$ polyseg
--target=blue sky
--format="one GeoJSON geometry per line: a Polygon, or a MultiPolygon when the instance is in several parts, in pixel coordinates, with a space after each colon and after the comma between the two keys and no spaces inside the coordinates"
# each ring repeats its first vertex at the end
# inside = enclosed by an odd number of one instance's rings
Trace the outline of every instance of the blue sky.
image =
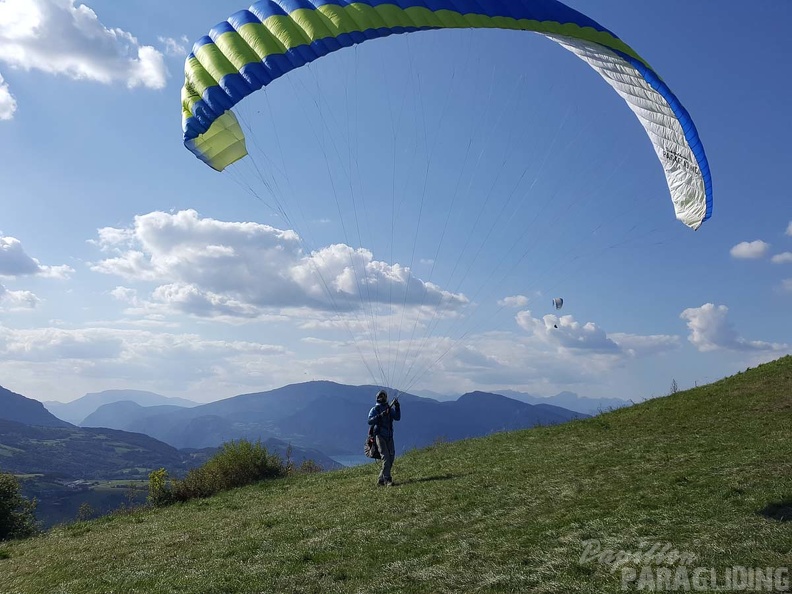
{"type": "Polygon", "coordinates": [[[0,0],[0,385],[33,398],[66,401],[103,389],[132,388],[206,401],[317,378],[450,393],[509,388],[548,396],[567,389],[583,395],[641,399],[707,382],[792,352],[792,203],[787,177],[792,158],[789,78],[780,74],[792,61],[784,24],[792,20],[792,3],[774,0],[753,5],[747,17],[744,3],[681,0],[657,3],[598,0],[567,2],[615,32],[651,64],[692,114],[714,173],[714,215],[695,233],[675,220],[663,173],[644,131],[621,99],[591,69],[563,48],[534,34],[499,31],[448,31],[395,36],[338,52],[286,76],[239,106],[253,159],[219,175],[205,166],[182,146],[179,97],[185,51],[212,26],[245,4],[208,1],[0,0]],[[567,304],[556,313],[549,302],[559,295],[567,304]]]}

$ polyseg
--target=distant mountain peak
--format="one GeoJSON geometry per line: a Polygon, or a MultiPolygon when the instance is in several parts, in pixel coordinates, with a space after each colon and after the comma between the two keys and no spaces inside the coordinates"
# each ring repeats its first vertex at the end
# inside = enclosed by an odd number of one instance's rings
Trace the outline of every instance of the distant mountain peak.
{"type": "Polygon", "coordinates": [[[46,408],[56,416],[71,423],[80,424],[90,415],[102,406],[122,401],[131,401],[143,407],[165,405],[171,405],[188,408],[198,406],[196,402],[180,398],[167,397],[156,393],[140,390],[126,390],[114,389],[100,392],[89,393],[82,397],[67,403],[53,402],[45,402],[46,408]]]}
{"type": "Polygon", "coordinates": [[[0,386],[0,419],[17,422],[27,425],[49,427],[71,427],[71,424],[60,419],[47,410],[41,402],[18,394],[0,386]]]}
{"type": "Polygon", "coordinates": [[[517,402],[516,400],[503,395],[491,392],[477,391],[473,391],[464,394],[457,399],[457,402],[465,402],[475,400],[479,402],[484,401],[495,401],[502,402],[511,400],[512,401],[517,402]]]}

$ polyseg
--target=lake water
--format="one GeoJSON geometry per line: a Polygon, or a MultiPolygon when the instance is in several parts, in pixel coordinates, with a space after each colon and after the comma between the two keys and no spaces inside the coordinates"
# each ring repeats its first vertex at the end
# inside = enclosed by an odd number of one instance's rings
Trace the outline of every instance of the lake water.
{"type": "Polygon", "coordinates": [[[375,462],[376,461],[365,456],[366,455],[359,455],[335,456],[330,456],[333,460],[343,465],[348,467],[357,466],[369,463],[375,462]]]}

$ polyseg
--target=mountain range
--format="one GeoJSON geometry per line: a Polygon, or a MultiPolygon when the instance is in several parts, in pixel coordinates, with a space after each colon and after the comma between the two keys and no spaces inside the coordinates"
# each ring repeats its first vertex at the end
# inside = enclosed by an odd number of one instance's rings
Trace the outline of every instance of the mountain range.
{"type": "MultiPolygon", "coordinates": [[[[634,402],[617,398],[606,398],[582,397],[573,392],[564,391],[550,397],[536,396],[528,393],[511,390],[498,390],[496,393],[529,404],[545,404],[562,407],[571,411],[593,416],[603,412],[616,409],[633,404],[634,402]]],[[[459,394],[444,394],[427,390],[423,390],[415,393],[420,396],[440,401],[450,401],[459,399],[459,394]]]]}
{"type": "MultiPolygon", "coordinates": [[[[93,427],[116,431],[118,435],[141,434],[176,451],[215,448],[230,440],[247,439],[279,444],[280,451],[291,445],[298,459],[311,452],[316,462],[325,467],[334,465],[332,457],[361,455],[368,417],[378,386],[350,386],[327,381],[314,381],[285,386],[274,390],[240,395],[205,404],[165,397],[154,393],[130,390],[116,390],[89,394],[70,403],[46,403],[50,409],[64,415],[67,419],[59,419],[37,402],[6,390],[0,399],[0,418],[30,425],[79,429],[66,421],[78,419],[83,433],[93,427]]],[[[397,452],[424,447],[439,440],[452,441],[504,431],[561,423],[588,415],[543,402],[531,404],[504,395],[481,392],[471,392],[451,401],[442,401],[400,393],[403,415],[397,426],[397,452]]],[[[60,440],[76,448],[79,439],[60,440]]],[[[150,468],[149,464],[140,463],[139,467],[150,468]]]]}
{"type": "MultiPolygon", "coordinates": [[[[374,386],[349,386],[327,381],[315,381],[285,386],[271,391],[245,394],[189,408],[170,406],[142,406],[136,401],[119,401],[102,405],[82,421],[81,426],[101,426],[146,434],[177,448],[196,448],[215,447],[229,440],[275,438],[298,447],[321,451],[331,456],[360,454],[367,425],[367,416],[378,388],[374,386]]],[[[399,451],[426,446],[441,438],[450,441],[501,431],[560,423],[587,415],[548,404],[529,404],[501,395],[473,391],[453,401],[442,402],[409,394],[400,395],[404,416],[397,426],[397,447],[399,451]]]]}
{"type": "Polygon", "coordinates": [[[123,400],[100,406],[79,423],[81,427],[100,427],[127,430],[131,427],[144,425],[147,418],[181,410],[183,407],[174,405],[144,406],[132,400],[123,400]]]}
{"type": "Polygon", "coordinates": [[[151,392],[136,390],[109,390],[101,392],[87,394],[82,397],[67,403],[46,400],[43,404],[47,410],[60,419],[76,425],[81,425],[86,418],[97,410],[100,406],[121,401],[132,401],[143,407],[166,405],[182,407],[188,407],[197,406],[196,402],[180,398],[167,397],[151,392]]]}
{"type": "Polygon", "coordinates": [[[536,396],[526,393],[510,390],[503,390],[498,392],[499,394],[524,402],[531,404],[550,404],[574,411],[593,416],[608,411],[631,405],[632,401],[615,398],[594,398],[582,397],[572,392],[566,391],[561,392],[551,397],[544,397],[536,396]]]}

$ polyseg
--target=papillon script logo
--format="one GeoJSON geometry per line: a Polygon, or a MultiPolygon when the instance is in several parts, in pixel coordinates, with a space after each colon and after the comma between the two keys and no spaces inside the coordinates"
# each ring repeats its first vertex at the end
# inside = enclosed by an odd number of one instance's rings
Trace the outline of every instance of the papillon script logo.
{"type": "Polygon", "coordinates": [[[637,549],[632,551],[604,548],[599,540],[583,541],[584,549],[580,559],[581,563],[588,563],[595,562],[609,566],[612,573],[627,565],[691,565],[695,560],[695,554],[677,551],[671,543],[648,541],[641,542],[637,549]]]}

